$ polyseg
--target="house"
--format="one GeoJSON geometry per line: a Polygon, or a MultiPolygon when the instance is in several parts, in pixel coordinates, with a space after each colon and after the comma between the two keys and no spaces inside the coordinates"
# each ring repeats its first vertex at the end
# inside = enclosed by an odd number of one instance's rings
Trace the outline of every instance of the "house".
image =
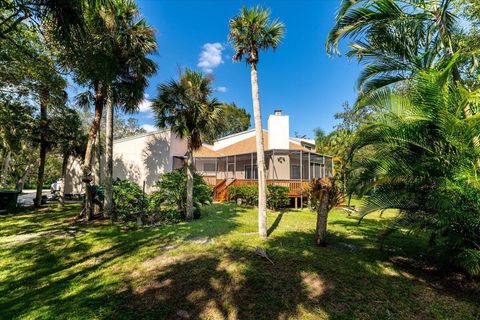
{"type": "MultiPolygon", "coordinates": [[[[316,178],[328,177],[333,175],[333,162],[331,156],[321,155],[315,152],[315,142],[309,139],[293,138],[289,136],[289,116],[282,114],[282,110],[275,110],[274,114],[268,117],[268,129],[263,131],[267,184],[287,186],[289,190],[289,197],[302,200],[311,179],[316,178]]],[[[194,162],[195,168],[214,189],[214,196],[216,200],[221,201],[225,199],[228,185],[257,184],[257,174],[256,141],[255,129],[245,131],[219,139],[211,145],[205,144],[198,150],[194,151],[194,162]]]]}
{"type": "MultiPolygon", "coordinates": [[[[321,155],[315,152],[315,144],[313,140],[289,137],[289,116],[283,114],[281,110],[276,110],[268,119],[268,129],[263,131],[266,166],[267,184],[288,186],[290,198],[302,201],[310,180],[314,178],[333,176],[333,162],[331,156],[321,155]]],[[[141,185],[145,184],[146,192],[153,191],[155,183],[162,174],[183,166],[187,149],[185,140],[180,139],[167,129],[122,139],[115,140],[113,149],[114,157],[114,165],[113,174],[114,178],[129,179],[134,181],[141,185]]],[[[199,149],[194,152],[194,165],[196,172],[202,175],[207,183],[213,188],[215,201],[225,201],[228,187],[232,185],[251,184],[257,184],[256,143],[255,129],[251,129],[246,131],[221,138],[211,144],[205,144],[199,149]]]]}

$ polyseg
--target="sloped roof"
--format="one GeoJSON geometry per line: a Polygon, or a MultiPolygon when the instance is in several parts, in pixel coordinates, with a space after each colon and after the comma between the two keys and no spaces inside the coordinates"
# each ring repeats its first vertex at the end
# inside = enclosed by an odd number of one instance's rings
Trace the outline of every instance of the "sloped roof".
{"type": "MultiPolygon", "coordinates": [[[[205,145],[201,148],[194,152],[194,157],[216,157],[236,155],[256,152],[256,137],[254,136],[245,139],[221,149],[215,150],[211,149],[211,146],[205,145]]],[[[309,150],[301,146],[301,144],[290,141],[289,146],[289,150],[302,150],[307,151],[309,150]]],[[[263,131],[264,150],[268,150],[268,135],[267,131],[263,131]]]]}
{"type": "Polygon", "coordinates": [[[212,149],[213,148],[209,145],[203,144],[201,147],[193,152],[193,156],[196,157],[221,157],[222,155],[222,154],[212,149]]]}

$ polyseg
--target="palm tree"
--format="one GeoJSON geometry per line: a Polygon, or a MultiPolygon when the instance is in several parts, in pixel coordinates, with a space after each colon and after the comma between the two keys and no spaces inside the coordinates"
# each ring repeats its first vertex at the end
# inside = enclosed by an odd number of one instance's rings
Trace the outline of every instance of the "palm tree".
{"type": "Polygon", "coordinates": [[[228,38],[236,52],[232,59],[235,61],[241,61],[246,55],[246,62],[250,65],[251,73],[251,85],[256,136],[257,161],[258,175],[258,188],[259,192],[258,203],[258,215],[259,233],[260,237],[267,238],[266,212],[266,172],[264,152],[264,146],[262,130],[260,101],[259,94],[257,68],[259,60],[259,50],[276,49],[279,45],[284,35],[284,24],[277,19],[270,21],[270,11],[259,6],[250,8],[249,9],[244,6],[238,15],[230,20],[230,31],[228,38]]]}
{"type": "MultiPolygon", "coordinates": [[[[361,0],[357,1],[343,0],[336,17],[336,22],[329,34],[327,41],[327,51],[334,53],[339,53],[338,44],[342,38],[351,38],[350,49],[347,55],[356,57],[366,65],[358,81],[358,85],[361,97],[382,88],[398,83],[403,83],[413,77],[416,73],[436,67],[438,62],[452,57],[456,49],[452,39],[457,25],[457,20],[452,11],[452,1],[448,0],[435,1],[419,0],[361,0]]],[[[458,68],[453,67],[453,76],[456,81],[460,80],[458,68]]]]}
{"type": "Polygon", "coordinates": [[[106,128],[106,166],[105,183],[106,187],[105,202],[105,216],[111,215],[112,219],[116,219],[115,213],[112,212],[113,198],[113,188],[112,184],[113,168],[113,138],[114,106],[120,107],[123,112],[130,113],[138,111],[138,105],[144,97],[144,90],[148,84],[147,77],[155,73],[156,69],[156,64],[146,56],[155,52],[157,47],[153,29],[148,25],[144,19],[138,19],[139,15],[139,11],[134,2],[126,1],[118,5],[111,19],[116,22],[110,26],[110,31],[111,37],[116,40],[112,42],[116,47],[112,50],[117,53],[118,64],[121,68],[118,73],[116,80],[111,84],[107,101],[106,128]]]}
{"type": "MultiPolygon", "coordinates": [[[[147,84],[145,76],[151,74],[155,71],[155,64],[150,60],[143,64],[139,63],[147,54],[152,53],[156,50],[156,46],[151,29],[146,27],[146,22],[142,19],[138,19],[138,10],[133,0],[116,0],[101,6],[91,6],[85,5],[85,10],[87,26],[89,32],[85,35],[72,35],[72,45],[63,45],[59,53],[66,68],[74,71],[74,78],[78,83],[87,87],[93,92],[91,96],[95,110],[93,120],[88,132],[88,139],[83,166],[84,176],[90,176],[92,169],[93,150],[96,138],[99,133],[100,124],[104,108],[107,103],[112,106],[117,102],[123,105],[122,101],[129,101],[128,105],[132,106],[143,97],[143,91],[147,84]],[[131,87],[129,94],[121,98],[119,92],[127,92],[126,87],[131,87]],[[137,50],[143,50],[143,55],[132,51],[133,47],[137,50]],[[110,94],[113,100],[108,102],[110,94]]],[[[92,212],[88,205],[91,201],[86,201],[87,205],[87,220],[92,217],[92,212]]],[[[87,188],[87,200],[91,198],[87,188]]],[[[110,206],[111,201],[108,200],[106,204],[110,206]]]]}
{"type": "Polygon", "coordinates": [[[475,138],[480,134],[480,121],[478,116],[464,117],[463,108],[467,105],[471,107],[480,105],[479,91],[469,92],[460,84],[450,81],[454,63],[450,63],[440,71],[419,72],[411,81],[407,94],[391,91],[368,101],[384,111],[375,116],[375,121],[361,128],[352,146],[355,152],[371,147],[370,157],[357,158],[353,166],[356,171],[356,179],[362,187],[361,194],[369,193],[369,197],[365,200],[362,216],[377,210],[399,209],[399,217],[385,232],[382,238],[399,228],[410,228],[430,232],[432,246],[449,260],[473,274],[480,274],[480,240],[478,194],[480,194],[479,165],[477,160],[480,154],[479,143],[475,138]]]}
{"type": "Polygon", "coordinates": [[[158,97],[154,100],[152,108],[156,115],[157,126],[161,128],[168,128],[180,138],[187,140],[187,162],[186,166],[187,174],[187,200],[186,219],[190,221],[193,217],[193,151],[201,147],[203,137],[210,137],[215,136],[214,132],[219,129],[218,122],[218,115],[221,104],[214,98],[210,100],[210,96],[213,91],[211,85],[212,79],[204,76],[201,72],[193,71],[187,68],[180,76],[180,80],[173,80],[158,87],[158,97]]]}

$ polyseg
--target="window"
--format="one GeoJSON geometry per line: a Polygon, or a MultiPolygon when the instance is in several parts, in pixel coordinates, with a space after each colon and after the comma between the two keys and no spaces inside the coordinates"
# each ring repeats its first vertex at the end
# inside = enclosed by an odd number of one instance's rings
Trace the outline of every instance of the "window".
{"type": "Polygon", "coordinates": [[[204,163],[204,171],[207,172],[216,172],[216,167],[215,163],[204,163]]]}
{"type": "Polygon", "coordinates": [[[291,167],[290,178],[293,179],[301,179],[300,165],[292,165],[291,167]]]}
{"type": "Polygon", "coordinates": [[[322,165],[318,163],[311,163],[311,178],[322,178],[323,174],[322,169],[322,165]]]}
{"type": "Polygon", "coordinates": [[[245,165],[245,179],[258,179],[258,169],[257,165],[253,165],[253,171],[251,165],[245,165]]]}

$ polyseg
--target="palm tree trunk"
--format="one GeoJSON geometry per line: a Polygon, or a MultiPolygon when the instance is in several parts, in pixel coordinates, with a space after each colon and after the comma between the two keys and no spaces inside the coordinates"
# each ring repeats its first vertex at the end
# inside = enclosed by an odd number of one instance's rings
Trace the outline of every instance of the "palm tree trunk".
{"type": "Polygon", "coordinates": [[[104,217],[111,217],[112,220],[116,220],[115,212],[112,212],[113,206],[113,169],[113,128],[114,112],[113,105],[110,98],[107,102],[106,123],[106,160],[105,183],[105,204],[104,217]]]}
{"type": "MultiPolygon", "coordinates": [[[[95,112],[93,121],[88,134],[88,139],[84,162],[83,166],[84,176],[87,177],[92,174],[92,161],[95,141],[98,133],[103,110],[104,102],[104,96],[101,84],[95,84],[95,112]]],[[[92,209],[90,205],[92,202],[92,196],[89,191],[88,187],[86,185],[86,220],[91,220],[93,216],[92,209]]]]}
{"type": "Polygon", "coordinates": [[[47,117],[47,110],[46,99],[48,94],[48,90],[44,90],[41,94],[40,101],[40,127],[41,131],[40,136],[40,161],[38,171],[36,190],[36,196],[34,200],[34,207],[36,208],[40,207],[41,203],[42,192],[44,180],[44,175],[46,159],[47,147],[46,135],[47,117]]]}
{"type": "MultiPolygon", "coordinates": [[[[94,180],[94,184],[99,185],[101,185],[101,179],[100,158],[101,149],[100,144],[100,132],[98,132],[95,139],[94,148],[94,155],[92,167],[93,174],[94,180]]],[[[100,124],[99,129],[101,126],[100,124]]]]}
{"type": "Polygon", "coordinates": [[[326,246],[327,225],[328,215],[329,210],[328,205],[329,201],[328,196],[328,192],[322,190],[322,193],[318,207],[317,212],[316,235],[316,246],[326,246]]]}
{"type": "Polygon", "coordinates": [[[65,191],[66,177],[68,161],[69,157],[69,153],[67,152],[66,151],[63,155],[62,166],[61,170],[61,174],[62,182],[60,187],[59,206],[62,207],[64,206],[65,196],[65,191]]]}
{"type": "Polygon", "coordinates": [[[187,189],[186,210],[186,220],[192,220],[193,218],[193,155],[191,138],[188,139],[187,156],[187,164],[186,168],[187,174],[187,189]]]}
{"type": "Polygon", "coordinates": [[[9,171],[10,167],[11,154],[11,151],[9,150],[5,150],[5,153],[2,166],[2,187],[4,190],[7,186],[8,182],[9,171]]]}
{"type": "Polygon", "coordinates": [[[259,236],[263,238],[267,238],[267,226],[266,203],[266,177],[265,173],[266,169],[265,165],[264,148],[263,135],[261,119],[261,114],[259,94],[258,83],[257,67],[255,63],[251,63],[251,85],[254,116],[254,120],[256,135],[257,162],[258,174],[258,220],[259,236]]]}

